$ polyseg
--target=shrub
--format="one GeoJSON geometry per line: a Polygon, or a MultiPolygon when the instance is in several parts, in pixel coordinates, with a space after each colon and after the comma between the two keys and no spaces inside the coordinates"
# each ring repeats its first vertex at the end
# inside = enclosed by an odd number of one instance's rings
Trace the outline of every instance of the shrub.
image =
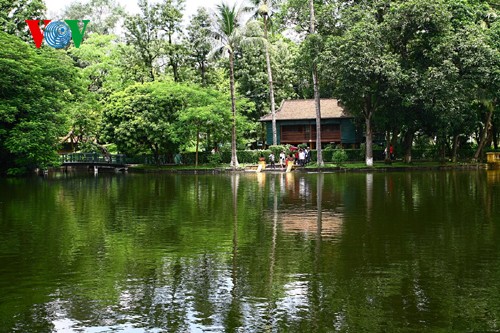
{"type": "Polygon", "coordinates": [[[359,158],[362,158],[360,159],[364,160],[366,156],[366,143],[361,143],[360,145],[359,154],[359,158]]]}
{"type": "Polygon", "coordinates": [[[327,151],[331,151],[335,150],[335,148],[334,144],[330,143],[331,144],[327,144],[323,149],[323,152],[327,151]]]}
{"type": "Polygon", "coordinates": [[[332,161],[336,164],[338,165],[342,165],[347,161],[348,157],[347,153],[342,149],[338,149],[336,150],[335,150],[332,157],[332,161]]]}
{"type": "Polygon", "coordinates": [[[289,147],[288,147],[284,145],[271,145],[273,146],[269,146],[269,150],[273,152],[273,153],[276,157],[276,159],[278,159],[281,152],[282,151],[284,151],[286,155],[289,151],[289,147]]]}
{"type": "Polygon", "coordinates": [[[208,164],[212,166],[217,166],[221,164],[222,164],[222,154],[220,153],[215,153],[207,156],[208,164]]]}
{"type": "MultiPolygon", "coordinates": [[[[239,150],[241,151],[237,151],[238,162],[240,163],[251,164],[256,164],[258,161],[261,154],[265,157],[267,162],[269,156],[271,152],[270,150],[239,150]]],[[[222,163],[230,163],[231,159],[231,152],[225,151],[223,151],[221,155],[222,155],[222,163]]]]}
{"type": "MultiPolygon", "coordinates": [[[[361,155],[361,153],[360,149],[342,149],[346,155],[347,157],[347,161],[363,161],[364,159],[364,155],[361,155]]],[[[333,154],[339,149],[329,149],[327,150],[323,149],[323,160],[326,161],[333,161],[333,154]]],[[[314,162],[317,160],[317,151],[312,149],[311,153],[311,157],[314,162]]]]}

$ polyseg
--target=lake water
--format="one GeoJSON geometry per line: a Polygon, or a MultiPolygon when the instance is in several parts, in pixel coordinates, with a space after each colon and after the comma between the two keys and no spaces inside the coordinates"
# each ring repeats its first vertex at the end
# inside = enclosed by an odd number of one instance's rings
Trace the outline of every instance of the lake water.
{"type": "Polygon", "coordinates": [[[0,179],[0,332],[388,332],[500,332],[500,171],[475,171],[386,173],[170,175],[52,175],[48,178],[0,179]]]}

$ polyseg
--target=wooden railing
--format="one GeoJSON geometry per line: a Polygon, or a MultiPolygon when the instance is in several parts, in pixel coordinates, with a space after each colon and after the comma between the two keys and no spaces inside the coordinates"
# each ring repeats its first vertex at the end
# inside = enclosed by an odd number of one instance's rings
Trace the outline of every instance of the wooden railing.
{"type": "Polygon", "coordinates": [[[98,163],[100,164],[121,165],[126,164],[126,156],[122,154],[116,154],[104,155],[96,153],[72,153],[61,155],[61,162],[64,164],[94,164],[98,163]]]}

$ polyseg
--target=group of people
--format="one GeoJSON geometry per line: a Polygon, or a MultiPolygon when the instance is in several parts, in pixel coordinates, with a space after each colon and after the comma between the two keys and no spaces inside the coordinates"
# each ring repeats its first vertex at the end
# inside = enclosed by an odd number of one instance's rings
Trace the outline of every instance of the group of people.
{"type": "MultiPolygon", "coordinates": [[[[289,161],[299,166],[303,166],[310,162],[311,158],[310,155],[310,151],[309,147],[305,147],[307,148],[295,150],[295,153],[291,153],[287,156],[284,151],[281,151],[279,158],[280,167],[285,168],[289,161]]],[[[276,168],[275,158],[276,158],[272,151],[268,158],[271,168],[276,168]]]]}
{"type": "Polygon", "coordinates": [[[389,154],[387,154],[387,146],[384,150],[384,157],[390,159],[390,160],[394,160],[395,158],[394,149],[392,145],[390,145],[389,150],[389,154]]]}

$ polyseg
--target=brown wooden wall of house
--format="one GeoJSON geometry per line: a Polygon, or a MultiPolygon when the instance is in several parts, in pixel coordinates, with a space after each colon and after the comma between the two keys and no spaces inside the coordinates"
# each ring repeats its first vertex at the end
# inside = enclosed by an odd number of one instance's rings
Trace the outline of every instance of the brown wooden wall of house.
{"type": "MultiPolygon", "coordinates": [[[[280,142],[284,144],[289,143],[304,143],[313,141],[316,142],[316,129],[315,125],[282,125],[281,128],[281,133],[280,142]]],[[[321,142],[341,142],[341,132],[339,124],[329,124],[327,125],[321,125],[321,142]]]]}

